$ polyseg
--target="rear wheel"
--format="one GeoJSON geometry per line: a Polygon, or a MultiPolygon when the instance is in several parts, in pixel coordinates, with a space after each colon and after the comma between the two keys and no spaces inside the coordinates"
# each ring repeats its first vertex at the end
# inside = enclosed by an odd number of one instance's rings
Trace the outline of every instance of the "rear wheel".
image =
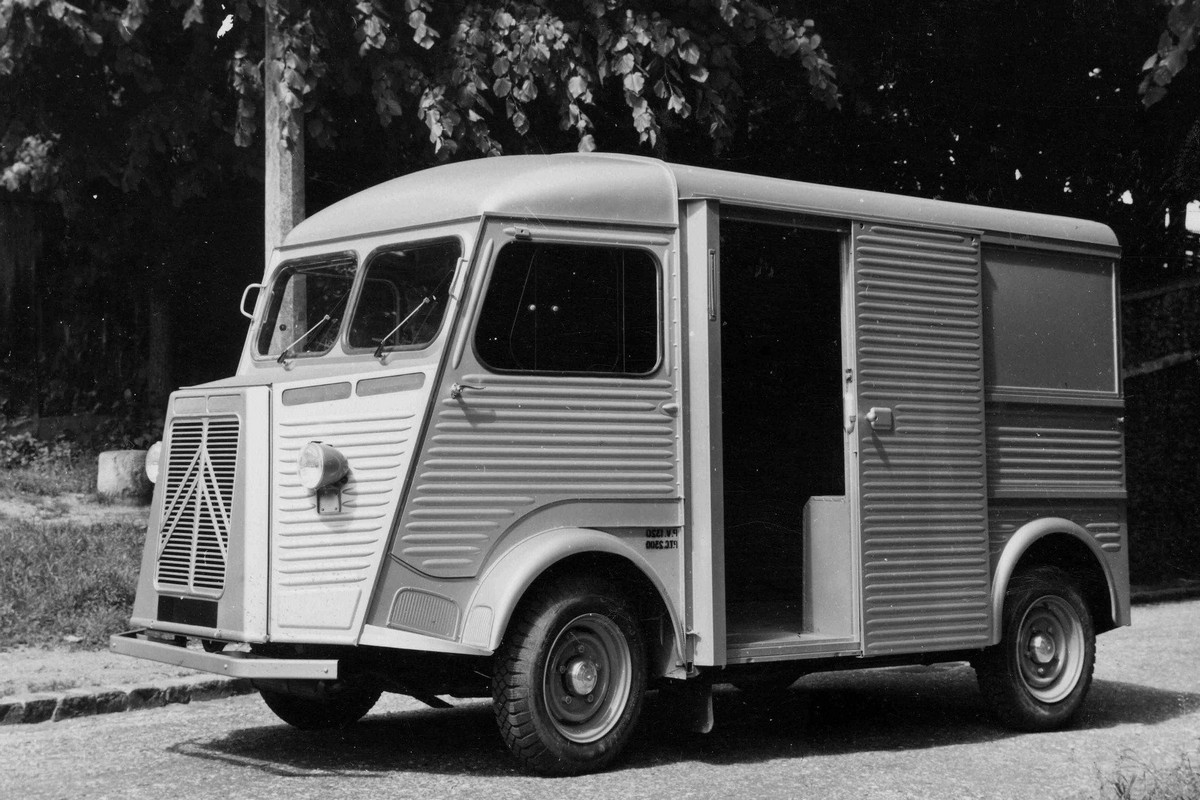
{"type": "Polygon", "coordinates": [[[259,685],[258,689],[265,703],[281,720],[301,730],[325,730],[345,727],[357,721],[367,714],[378,700],[382,693],[380,689],[365,685],[340,685],[334,688],[325,688],[315,681],[290,681],[268,686],[259,685]]]}
{"type": "Polygon", "coordinates": [[[596,578],[575,576],[554,581],[533,593],[516,611],[497,656],[493,687],[494,710],[502,736],[510,749],[528,767],[543,774],[571,775],[603,769],[617,757],[630,738],[641,709],[646,680],[644,642],[629,603],[620,589],[610,582],[596,578]]]}
{"type": "Polygon", "coordinates": [[[1057,729],[1069,723],[1081,706],[1090,687],[1095,661],[1095,636],[1092,618],[1076,583],[1067,572],[1055,567],[1038,567],[1014,576],[1006,593],[1001,643],[985,650],[973,663],[984,699],[1001,722],[1016,729],[1036,731],[1057,729]]]}

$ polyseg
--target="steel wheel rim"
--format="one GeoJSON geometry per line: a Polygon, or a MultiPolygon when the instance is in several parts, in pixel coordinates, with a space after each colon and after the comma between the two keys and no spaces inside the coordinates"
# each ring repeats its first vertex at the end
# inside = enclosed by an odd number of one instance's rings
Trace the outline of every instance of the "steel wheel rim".
{"type": "Polygon", "coordinates": [[[1026,690],[1034,699],[1047,704],[1058,703],[1067,698],[1076,687],[1083,670],[1084,652],[1083,626],[1075,610],[1062,598],[1048,594],[1038,599],[1029,606],[1021,620],[1017,642],[1017,657],[1020,678],[1026,690]]]}
{"type": "Polygon", "coordinates": [[[632,655],[625,636],[613,621],[600,614],[589,613],[576,617],[563,627],[550,646],[543,677],[543,694],[551,722],[557,732],[570,741],[583,744],[597,741],[613,729],[621,717],[631,693],[632,679],[632,655]]]}

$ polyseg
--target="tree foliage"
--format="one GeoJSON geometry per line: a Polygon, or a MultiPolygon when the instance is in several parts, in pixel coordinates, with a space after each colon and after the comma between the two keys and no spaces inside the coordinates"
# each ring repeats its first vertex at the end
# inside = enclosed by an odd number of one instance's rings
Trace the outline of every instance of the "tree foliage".
{"type": "Polygon", "coordinates": [[[306,112],[307,132],[288,114],[281,133],[286,145],[304,133],[319,147],[333,147],[352,121],[335,113],[348,99],[368,98],[381,125],[418,121],[425,128],[432,153],[439,157],[501,153],[505,140],[521,142],[547,114],[584,150],[596,149],[602,122],[634,130],[639,144],[658,149],[669,126],[684,121],[702,131],[718,150],[732,138],[732,119],[746,94],[738,67],[742,53],[755,47],[801,66],[813,98],[832,107],[839,101],[834,72],[812,20],[787,17],[757,0],[683,0],[656,4],[611,0],[561,0],[557,2],[428,2],[424,0],[279,0],[272,22],[279,51],[264,54],[264,0],[94,0],[76,5],[58,0],[1,0],[0,5],[0,77],[12,101],[3,111],[0,185],[10,191],[51,192],[69,211],[77,211],[91,178],[121,189],[169,196],[174,206],[203,193],[215,167],[212,156],[245,170],[245,159],[230,156],[213,138],[222,131],[243,147],[255,140],[261,116],[265,56],[279,63],[279,102],[289,110],[306,112]],[[97,143],[97,121],[110,123],[117,138],[97,143]],[[610,118],[616,105],[624,105],[622,119],[610,118]],[[52,83],[58,88],[39,98],[39,89],[52,83]]]}
{"type": "Polygon", "coordinates": [[[1157,50],[1147,58],[1142,68],[1142,79],[1139,89],[1145,106],[1150,107],[1164,98],[1167,93],[1167,87],[1178,74],[1186,67],[1190,53],[1195,47],[1200,26],[1200,2],[1196,0],[1163,0],[1163,4],[1169,6],[1165,27],[1160,36],[1157,50]]]}
{"type": "MultiPolygon", "coordinates": [[[[177,326],[207,330],[208,337],[188,336],[173,344],[176,354],[195,347],[200,367],[174,377],[202,379],[229,367],[209,367],[217,350],[234,354],[236,346],[203,347],[238,330],[237,323],[178,300],[251,278],[260,270],[257,246],[232,255],[229,242],[257,236],[260,196],[263,75],[278,75],[278,101],[300,115],[283,115],[283,144],[307,137],[310,193],[317,206],[392,175],[441,159],[549,149],[638,149],[665,155],[669,137],[686,152],[727,149],[747,109],[765,100],[741,64],[767,57],[790,70],[794,90],[778,99],[794,106],[836,106],[839,94],[833,70],[815,25],[791,4],[786,14],[758,0],[678,0],[656,3],[627,0],[506,0],[429,2],[418,0],[277,0],[271,21],[278,50],[265,54],[266,0],[0,0],[0,198],[55,206],[62,214],[35,289],[47,317],[64,321],[48,329],[41,369],[55,377],[41,386],[66,411],[92,397],[163,384],[160,364],[147,371],[137,353],[161,351],[166,333],[146,321],[163,319],[164,302],[177,297],[171,316],[177,326]],[[70,390],[71,382],[90,385],[81,393],[70,390]]],[[[0,358],[15,369],[27,361],[20,348],[0,358]]]]}

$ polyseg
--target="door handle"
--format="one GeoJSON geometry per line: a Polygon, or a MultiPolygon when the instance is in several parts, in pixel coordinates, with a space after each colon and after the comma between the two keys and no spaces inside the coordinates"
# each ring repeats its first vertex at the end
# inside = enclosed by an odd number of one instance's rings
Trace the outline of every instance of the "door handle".
{"type": "Polygon", "coordinates": [[[892,409],[879,407],[872,407],[865,416],[873,430],[892,430],[894,426],[894,421],[892,409]]]}
{"type": "Polygon", "coordinates": [[[485,390],[484,386],[465,384],[453,383],[450,389],[450,398],[457,400],[462,398],[464,391],[468,389],[480,391],[485,390]]]}

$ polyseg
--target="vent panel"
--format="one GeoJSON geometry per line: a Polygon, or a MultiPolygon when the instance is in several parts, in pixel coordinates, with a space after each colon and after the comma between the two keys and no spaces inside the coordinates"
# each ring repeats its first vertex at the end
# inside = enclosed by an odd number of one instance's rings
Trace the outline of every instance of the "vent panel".
{"type": "Polygon", "coordinates": [[[162,527],[159,533],[159,550],[157,557],[156,585],[163,590],[218,597],[224,592],[237,471],[237,457],[241,435],[241,421],[236,415],[200,418],[176,418],[169,431],[164,477],[162,527]]]}

